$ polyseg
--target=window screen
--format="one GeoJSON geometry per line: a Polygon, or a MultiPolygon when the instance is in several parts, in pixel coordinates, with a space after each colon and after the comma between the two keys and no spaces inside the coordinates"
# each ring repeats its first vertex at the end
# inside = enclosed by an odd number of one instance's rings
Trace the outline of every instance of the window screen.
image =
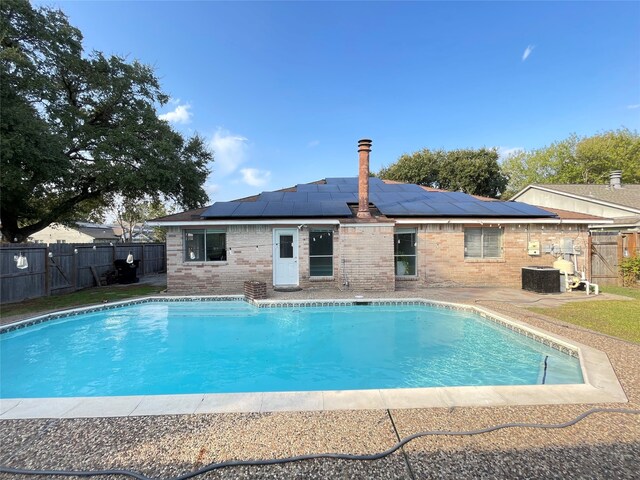
{"type": "Polygon", "coordinates": [[[417,271],[416,266],[416,230],[398,230],[394,235],[394,248],[395,274],[398,276],[415,276],[417,271]]]}
{"type": "Polygon", "coordinates": [[[464,254],[465,258],[502,258],[502,236],[503,232],[501,228],[483,227],[478,228],[465,228],[464,247],[464,254]]]}
{"type": "Polygon", "coordinates": [[[185,232],[185,261],[226,261],[226,233],[222,231],[208,230],[189,230],[185,232]]]}
{"type": "Polygon", "coordinates": [[[309,248],[310,270],[310,276],[333,276],[333,236],[332,231],[309,231],[309,248]]]}

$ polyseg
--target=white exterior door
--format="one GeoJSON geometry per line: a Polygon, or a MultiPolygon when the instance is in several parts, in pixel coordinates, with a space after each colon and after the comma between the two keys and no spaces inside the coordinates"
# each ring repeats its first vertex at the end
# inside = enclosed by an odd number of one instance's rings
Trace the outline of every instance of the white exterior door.
{"type": "Polygon", "coordinates": [[[273,282],[274,286],[298,286],[299,282],[298,273],[298,228],[291,229],[274,229],[273,237],[273,282]]]}

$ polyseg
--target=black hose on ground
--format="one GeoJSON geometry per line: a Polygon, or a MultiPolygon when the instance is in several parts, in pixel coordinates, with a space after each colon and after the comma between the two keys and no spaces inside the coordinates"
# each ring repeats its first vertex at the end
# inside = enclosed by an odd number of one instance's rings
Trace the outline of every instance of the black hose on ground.
{"type": "Polygon", "coordinates": [[[548,366],[548,360],[549,356],[548,355],[545,357],[544,364],[544,370],[542,379],[541,383],[545,385],[547,372],[548,366]]]}
{"type": "MultiPolygon", "coordinates": [[[[557,424],[509,423],[468,431],[430,431],[420,432],[406,437],[387,450],[376,454],[360,455],[331,453],[303,455],[285,458],[261,460],[246,460],[230,461],[210,464],[199,469],[167,480],[187,480],[211,471],[228,467],[247,466],[261,466],[281,464],[316,459],[332,459],[366,461],[378,460],[391,454],[415,439],[427,436],[468,436],[482,434],[508,428],[525,428],[558,429],[572,426],[594,413],[601,413],[640,414],[640,410],[612,408],[593,408],[564,423],[557,424]]],[[[129,470],[107,470],[85,471],[57,470],[34,470],[14,468],[0,466],[0,472],[19,475],[50,476],[56,475],[65,476],[90,477],[108,475],[120,475],[132,477],[141,480],[153,480],[152,478],[129,470]]]]}

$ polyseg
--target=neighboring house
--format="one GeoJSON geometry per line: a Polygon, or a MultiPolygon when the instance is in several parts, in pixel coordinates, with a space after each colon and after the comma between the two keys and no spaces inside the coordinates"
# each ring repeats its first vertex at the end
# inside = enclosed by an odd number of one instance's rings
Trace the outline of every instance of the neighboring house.
{"type": "Polygon", "coordinates": [[[595,282],[603,284],[620,284],[619,265],[624,258],[640,254],[640,185],[621,183],[622,171],[612,171],[609,184],[571,184],[567,185],[545,184],[536,184],[528,186],[514,196],[512,200],[521,201],[547,209],[558,208],[606,218],[606,222],[592,221],[589,226],[590,234],[588,248],[590,255],[590,278],[595,282]]]}
{"type": "Polygon", "coordinates": [[[44,243],[48,244],[55,243],[114,243],[119,241],[119,237],[115,233],[112,226],[96,224],[85,222],[77,222],[74,228],[68,227],[58,224],[53,224],[40,231],[35,233],[29,237],[29,241],[37,243],[44,243]]]}
{"type": "Polygon", "coordinates": [[[269,288],[336,288],[355,291],[390,291],[442,285],[504,286],[521,287],[521,267],[532,265],[550,266],[561,253],[577,255],[579,269],[588,268],[579,254],[586,249],[588,224],[601,220],[594,216],[562,211],[549,211],[519,202],[488,201],[458,192],[436,191],[416,185],[387,182],[369,176],[369,156],[371,141],[361,140],[359,144],[359,176],[354,178],[332,178],[228,202],[216,202],[210,207],[192,210],[156,219],[148,224],[167,227],[167,257],[168,289],[173,292],[208,293],[242,293],[244,280],[264,281],[269,288]]]}
{"type": "Polygon", "coordinates": [[[621,171],[615,171],[610,174],[610,184],[571,184],[567,185],[547,184],[534,184],[528,186],[516,194],[512,199],[545,208],[548,207],[583,213],[611,219],[611,223],[603,224],[594,223],[593,229],[626,230],[640,231],[640,185],[633,184],[629,185],[621,183],[621,171]]]}
{"type": "Polygon", "coordinates": [[[119,238],[122,242],[145,243],[155,242],[157,241],[154,235],[153,229],[146,227],[146,225],[137,225],[133,228],[132,237],[133,238],[129,239],[129,229],[124,229],[119,225],[113,227],[113,231],[119,238]]]}

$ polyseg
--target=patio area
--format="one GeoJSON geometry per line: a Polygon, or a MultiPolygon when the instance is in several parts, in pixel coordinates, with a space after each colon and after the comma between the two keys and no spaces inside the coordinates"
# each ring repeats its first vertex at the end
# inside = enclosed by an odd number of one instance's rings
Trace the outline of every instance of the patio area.
{"type": "MultiPolygon", "coordinates": [[[[389,295],[363,294],[365,298],[414,297],[458,303],[477,304],[503,315],[605,352],[609,358],[629,402],[612,404],[467,407],[296,412],[198,414],[181,415],[17,420],[0,420],[1,451],[0,465],[18,468],[89,470],[102,469],[127,469],[155,478],[168,478],[195,470],[213,462],[278,458],[317,453],[373,454],[386,450],[403,438],[421,431],[469,431],[513,422],[551,424],[566,422],[595,407],[640,410],[640,346],[531,313],[522,307],[529,305],[554,306],[560,302],[593,301],[614,297],[609,295],[587,297],[584,292],[555,295],[540,295],[519,290],[478,288],[435,288],[421,291],[402,291],[389,295]]],[[[640,414],[601,412],[589,416],[572,426],[560,429],[510,428],[475,435],[427,436],[413,440],[394,453],[379,460],[355,461],[328,459],[309,460],[281,465],[231,467],[207,473],[196,478],[625,478],[635,478],[640,468],[640,414]]],[[[353,298],[358,292],[316,291],[273,293],[268,299],[353,298]]],[[[0,478],[35,478],[1,473],[0,478]]],[[[112,475],[105,478],[121,479],[123,475],[112,475]]]]}

